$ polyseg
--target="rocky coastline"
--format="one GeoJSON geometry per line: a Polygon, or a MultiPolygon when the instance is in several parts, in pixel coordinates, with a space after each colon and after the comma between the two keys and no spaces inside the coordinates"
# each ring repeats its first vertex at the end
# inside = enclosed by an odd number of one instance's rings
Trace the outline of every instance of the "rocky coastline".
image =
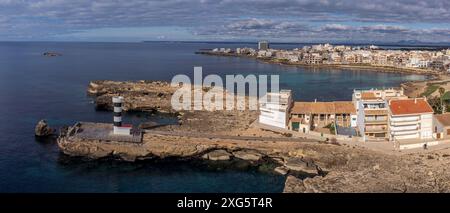
{"type": "MultiPolygon", "coordinates": [[[[94,81],[89,85],[88,93],[93,96],[97,107],[106,110],[111,109],[110,96],[123,95],[126,101],[125,107],[127,111],[142,111],[147,112],[168,111],[178,115],[179,123],[174,125],[152,127],[142,133],[142,143],[130,143],[84,139],[76,135],[80,129],[80,123],[62,131],[57,140],[60,149],[65,155],[95,159],[112,158],[130,162],[155,159],[203,160],[209,162],[229,162],[240,160],[262,167],[268,163],[270,170],[286,177],[284,192],[288,193],[309,192],[450,192],[450,170],[445,169],[450,162],[450,149],[436,151],[430,150],[412,154],[401,153],[393,154],[370,150],[357,146],[333,144],[322,141],[314,141],[262,130],[252,125],[258,114],[247,110],[239,111],[193,111],[173,112],[165,105],[172,95],[172,90],[167,83],[142,81],[133,82],[94,81]],[[159,99],[155,100],[143,99],[145,94],[159,99]]],[[[95,123],[91,125],[112,125],[95,123]]]]}
{"type": "MultiPolygon", "coordinates": [[[[112,158],[132,162],[141,160],[164,159],[177,159],[181,160],[198,159],[221,162],[236,160],[240,160],[248,162],[253,165],[257,165],[270,164],[274,166],[273,171],[280,173],[284,175],[288,173],[305,175],[309,177],[322,174],[321,168],[315,164],[313,159],[289,155],[289,147],[296,146],[300,142],[283,141],[278,138],[271,141],[224,139],[200,137],[184,136],[146,132],[143,136],[142,143],[127,143],[116,141],[106,141],[91,139],[84,139],[76,136],[78,131],[82,131],[83,125],[77,124],[69,128],[60,135],[57,141],[59,147],[64,154],[75,157],[84,157],[90,159],[112,158]]],[[[109,125],[96,123],[91,125],[109,125]]],[[[305,141],[306,144],[311,142],[305,141]]]]}

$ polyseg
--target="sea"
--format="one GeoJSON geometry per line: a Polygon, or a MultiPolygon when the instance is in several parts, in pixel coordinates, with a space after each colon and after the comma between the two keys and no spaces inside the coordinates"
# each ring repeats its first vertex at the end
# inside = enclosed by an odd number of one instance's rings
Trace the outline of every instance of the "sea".
{"type": "MultiPolygon", "coordinates": [[[[39,119],[46,119],[52,127],[58,128],[65,125],[71,125],[78,121],[105,122],[112,122],[111,112],[96,111],[92,99],[86,93],[88,83],[93,80],[161,80],[170,81],[175,75],[182,74],[192,76],[194,66],[202,66],[204,75],[215,74],[220,76],[237,74],[280,75],[280,89],[292,89],[295,100],[312,101],[350,100],[354,88],[374,88],[398,86],[402,82],[425,79],[427,76],[404,74],[375,72],[364,70],[328,68],[307,68],[264,63],[248,58],[225,57],[194,54],[201,49],[247,47],[255,48],[257,44],[241,43],[173,42],[146,42],[124,43],[90,42],[0,42],[0,192],[283,192],[285,177],[253,169],[224,168],[189,162],[155,161],[146,161],[131,163],[108,160],[94,161],[66,156],[59,151],[55,140],[43,140],[34,137],[34,128],[39,119]],[[55,57],[42,56],[44,52],[57,52],[63,55],[55,57]]],[[[160,123],[170,124],[176,120],[160,115],[152,115],[141,113],[129,113],[125,115],[125,121],[137,124],[144,120],[150,120],[160,123]]],[[[273,48],[291,49],[302,46],[297,44],[272,44],[273,48]]]]}

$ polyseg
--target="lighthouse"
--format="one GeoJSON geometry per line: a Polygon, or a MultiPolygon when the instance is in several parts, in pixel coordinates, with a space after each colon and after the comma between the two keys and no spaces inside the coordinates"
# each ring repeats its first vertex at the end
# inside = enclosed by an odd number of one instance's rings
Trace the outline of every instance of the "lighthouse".
{"type": "Polygon", "coordinates": [[[113,122],[114,120],[113,129],[113,134],[118,135],[131,135],[131,131],[132,127],[131,125],[124,125],[122,122],[122,113],[124,98],[121,96],[117,96],[112,98],[113,105],[114,109],[114,115],[113,122]]]}

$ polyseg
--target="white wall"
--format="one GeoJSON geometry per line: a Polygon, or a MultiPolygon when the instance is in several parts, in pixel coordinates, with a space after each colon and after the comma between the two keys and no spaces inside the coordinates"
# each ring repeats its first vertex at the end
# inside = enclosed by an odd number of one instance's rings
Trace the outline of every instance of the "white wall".
{"type": "Polygon", "coordinates": [[[355,115],[351,115],[350,117],[351,121],[351,127],[357,127],[357,117],[359,116],[355,115]]]}
{"type": "Polygon", "coordinates": [[[421,115],[421,138],[424,139],[428,139],[432,138],[433,128],[433,116],[430,112],[430,114],[427,114],[421,115]]]}
{"type": "Polygon", "coordinates": [[[363,137],[365,140],[365,130],[364,132],[365,124],[365,116],[364,109],[362,101],[357,101],[358,103],[357,120],[357,125],[360,132],[362,138],[363,137]]]}
{"type": "Polygon", "coordinates": [[[265,111],[261,110],[260,112],[259,121],[260,123],[268,125],[275,126],[281,128],[287,128],[286,118],[286,114],[285,112],[273,111],[265,111]]]}
{"type": "Polygon", "coordinates": [[[433,136],[433,119],[432,112],[428,114],[417,115],[399,116],[391,116],[390,121],[390,129],[391,135],[394,139],[398,140],[407,139],[431,139],[433,136]]]}

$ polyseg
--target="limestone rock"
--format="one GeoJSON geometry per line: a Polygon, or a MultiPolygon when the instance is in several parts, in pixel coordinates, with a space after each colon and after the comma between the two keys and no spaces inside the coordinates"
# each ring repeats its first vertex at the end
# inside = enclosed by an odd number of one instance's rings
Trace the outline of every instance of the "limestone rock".
{"type": "Polygon", "coordinates": [[[373,168],[373,170],[380,170],[380,166],[381,165],[377,164],[371,168],[373,168]]]}
{"type": "Polygon", "coordinates": [[[39,137],[44,137],[52,135],[55,133],[55,130],[49,127],[49,126],[46,120],[42,119],[37,124],[35,128],[35,135],[39,137]]]}
{"type": "Polygon", "coordinates": [[[289,171],[289,169],[287,169],[287,168],[283,166],[278,166],[280,167],[276,167],[274,170],[275,172],[282,175],[286,175],[289,171]]]}
{"type": "Polygon", "coordinates": [[[306,191],[306,189],[304,185],[302,180],[297,178],[297,177],[290,175],[288,175],[286,179],[286,182],[285,187],[283,192],[286,193],[301,193],[306,191]]]}
{"type": "Polygon", "coordinates": [[[203,158],[208,159],[213,161],[230,160],[230,159],[232,155],[226,151],[224,150],[215,150],[213,151],[208,153],[203,156],[203,158]]]}
{"type": "Polygon", "coordinates": [[[239,151],[233,152],[233,155],[237,158],[244,160],[252,161],[256,161],[260,160],[263,156],[263,155],[255,151],[249,150],[243,150],[239,151]]]}
{"type": "Polygon", "coordinates": [[[294,171],[307,173],[310,174],[318,174],[317,166],[311,162],[308,162],[302,159],[298,158],[288,158],[286,161],[285,166],[289,169],[294,171]]]}

